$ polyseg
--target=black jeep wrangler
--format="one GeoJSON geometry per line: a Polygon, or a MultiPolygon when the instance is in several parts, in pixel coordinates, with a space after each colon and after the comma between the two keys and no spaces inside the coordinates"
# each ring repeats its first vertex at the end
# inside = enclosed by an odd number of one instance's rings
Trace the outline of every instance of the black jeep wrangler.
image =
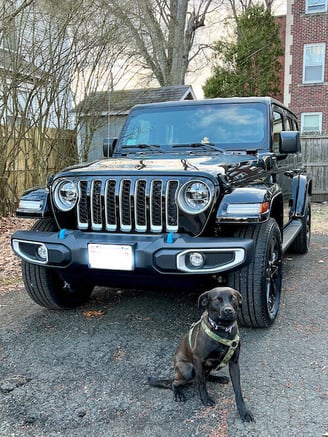
{"type": "Polygon", "coordinates": [[[136,288],[152,287],[160,290],[166,287],[204,289],[212,285],[226,284],[239,290],[244,298],[239,318],[243,326],[266,327],[272,324],[278,313],[282,283],[282,255],[288,248],[301,255],[308,251],[310,238],[312,181],[302,166],[299,132],[295,115],[280,103],[270,98],[260,98],[237,98],[174,102],[135,106],[131,111],[119,139],[104,142],[104,160],[68,167],[50,178],[46,187],[28,190],[21,198],[16,214],[21,217],[39,217],[31,231],[18,231],[12,237],[12,249],[22,260],[22,273],[27,292],[35,302],[48,308],[58,309],[80,305],[88,299],[95,285],[136,288]]]}

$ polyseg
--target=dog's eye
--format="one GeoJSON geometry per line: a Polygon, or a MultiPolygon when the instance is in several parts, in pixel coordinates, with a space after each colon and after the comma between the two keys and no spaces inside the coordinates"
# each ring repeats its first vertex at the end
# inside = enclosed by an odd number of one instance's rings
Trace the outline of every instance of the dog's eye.
{"type": "Polygon", "coordinates": [[[221,297],[217,297],[217,301],[220,303],[224,302],[223,301],[223,299],[221,297]]]}

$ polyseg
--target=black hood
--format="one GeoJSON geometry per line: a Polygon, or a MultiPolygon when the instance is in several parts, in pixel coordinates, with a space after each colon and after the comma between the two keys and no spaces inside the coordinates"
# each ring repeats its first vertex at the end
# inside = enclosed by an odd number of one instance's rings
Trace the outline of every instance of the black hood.
{"type": "Polygon", "coordinates": [[[238,174],[239,178],[246,177],[251,173],[254,178],[254,172],[261,172],[264,170],[263,159],[259,160],[255,155],[237,154],[215,154],[207,155],[173,154],[171,155],[156,155],[140,156],[111,158],[98,161],[91,163],[87,163],[66,169],[61,173],[89,174],[87,175],[100,174],[114,174],[121,173],[125,174],[148,173],[162,173],[171,174],[183,172],[195,172],[206,173],[216,177],[220,174],[229,177],[234,177],[238,174]],[[262,165],[258,164],[262,161],[262,165]]]}

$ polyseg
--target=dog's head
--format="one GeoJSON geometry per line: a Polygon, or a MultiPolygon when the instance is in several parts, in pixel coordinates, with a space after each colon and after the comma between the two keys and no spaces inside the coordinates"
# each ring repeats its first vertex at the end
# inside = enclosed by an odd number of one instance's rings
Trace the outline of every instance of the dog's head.
{"type": "Polygon", "coordinates": [[[237,310],[241,307],[242,301],[242,297],[240,293],[236,290],[232,288],[228,287],[216,287],[200,295],[198,301],[198,307],[206,309],[210,318],[219,324],[226,324],[234,322],[237,318],[237,310]]]}

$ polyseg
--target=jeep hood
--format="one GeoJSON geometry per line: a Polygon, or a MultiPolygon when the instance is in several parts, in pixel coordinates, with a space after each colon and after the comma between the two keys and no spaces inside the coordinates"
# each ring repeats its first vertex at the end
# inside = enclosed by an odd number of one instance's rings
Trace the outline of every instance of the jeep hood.
{"type": "Polygon", "coordinates": [[[98,161],[91,163],[86,163],[65,169],[62,173],[72,172],[80,174],[115,173],[122,172],[131,174],[138,172],[142,173],[163,172],[175,173],[178,172],[203,172],[208,173],[215,177],[219,174],[227,174],[234,172],[238,169],[245,173],[249,173],[250,169],[254,173],[255,168],[263,169],[263,165],[259,166],[259,160],[253,155],[248,155],[244,154],[240,155],[229,154],[202,155],[179,154],[179,157],[175,154],[171,155],[155,155],[111,158],[98,161]]]}

